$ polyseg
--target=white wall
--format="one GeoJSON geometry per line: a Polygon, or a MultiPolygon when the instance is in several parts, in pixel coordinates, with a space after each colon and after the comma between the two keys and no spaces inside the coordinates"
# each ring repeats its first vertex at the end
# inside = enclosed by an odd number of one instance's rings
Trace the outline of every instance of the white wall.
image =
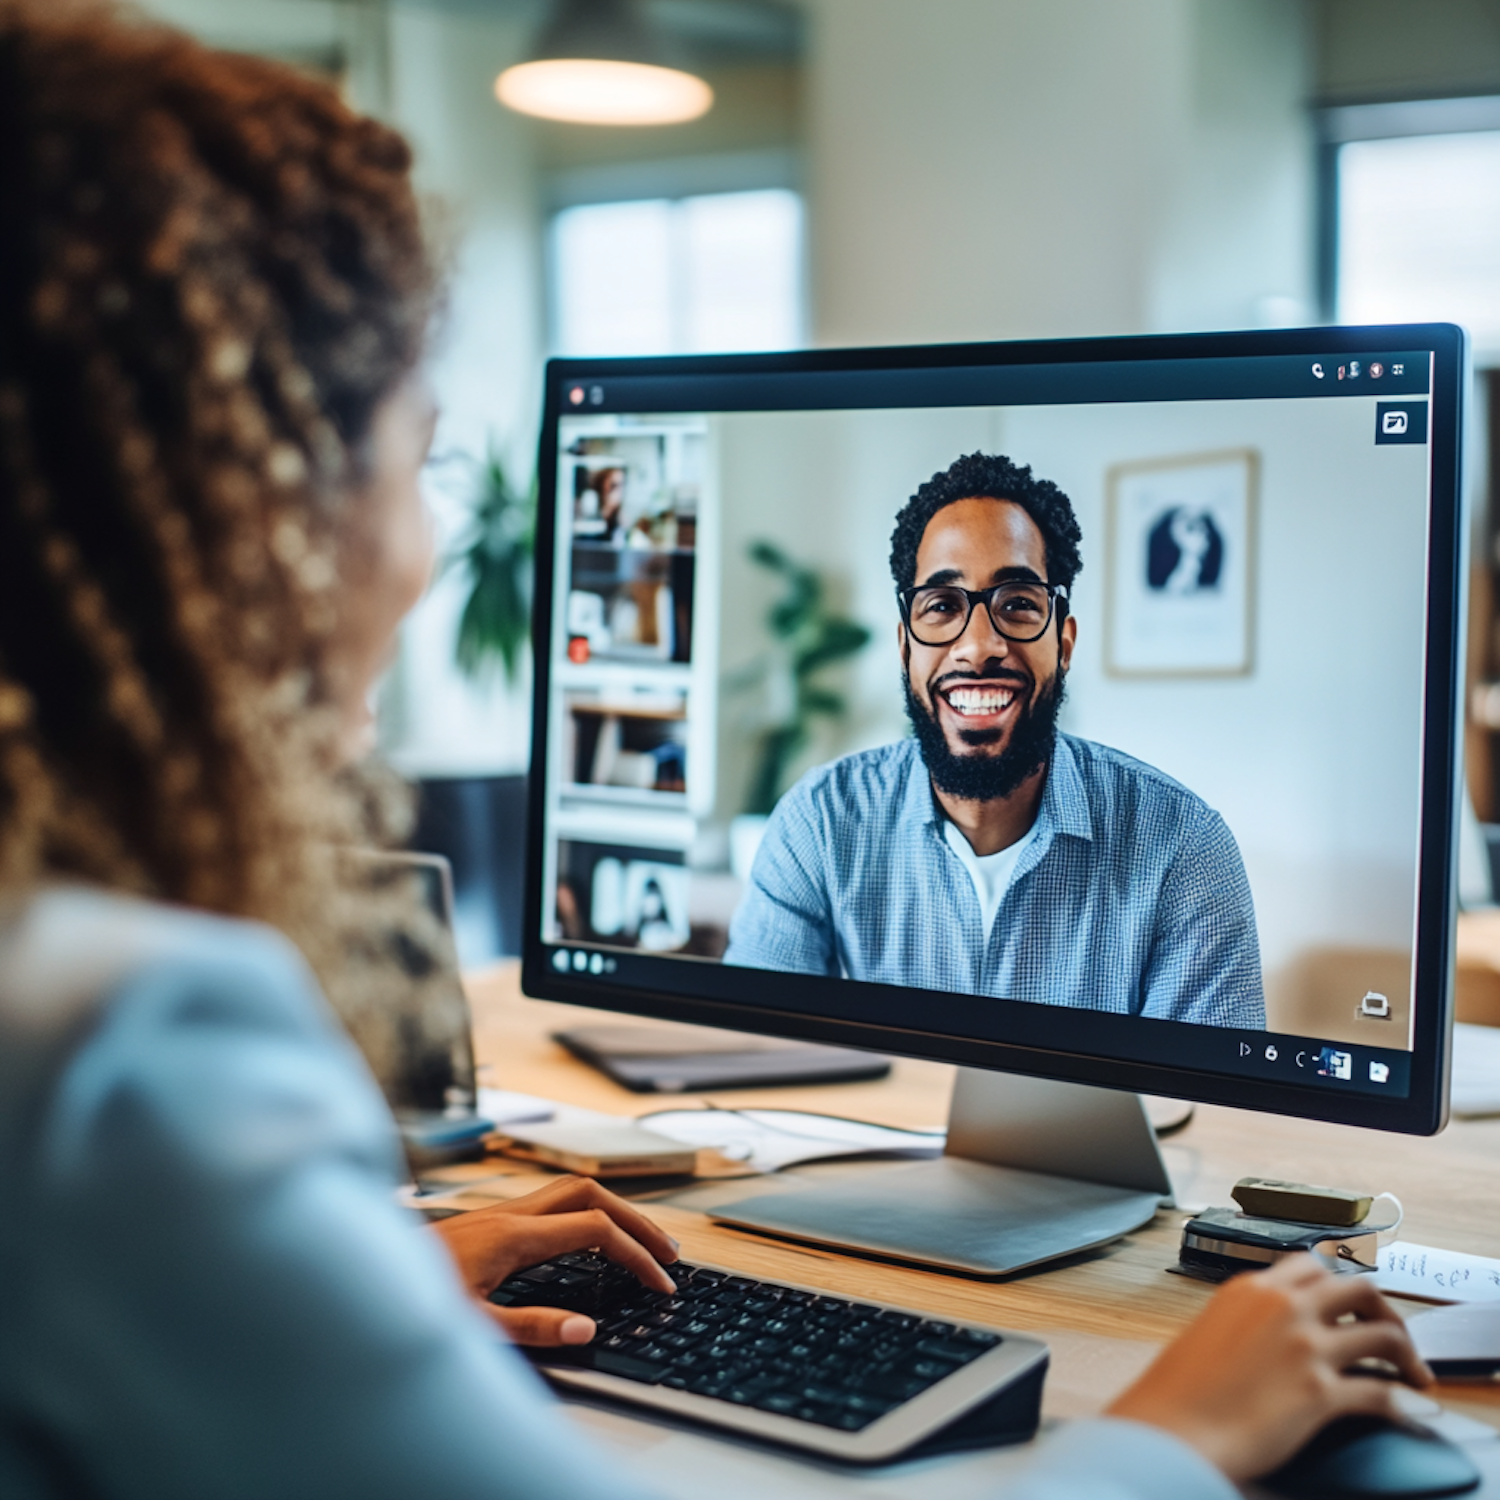
{"type": "MultiPolygon", "coordinates": [[[[497,443],[514,480],[524,486],[534,470],[542,356],[541,237],[531,133],[523,120],[498,106],[491,91],[496,74],[521,56],[529,38],[528,24],[476,14],[396,5],[391,12],[390,116],[414,144],[419,189],[428,197],[438,237],[451,253],[446,313],[437,331],[430,369],[443,414],[433,452],[454,461],[437,465],[428,489],[443,550],[450,551],[463,530],[469,493],[462,456],[478,459],[497,443]]],[[[404,628],[400,656],[382,699],[382,737],[386,752],[408,774],[490,774],[523,771],[529,756],[529,680],[508,690],[497,673],[476,687],[452,667],[457,622],[465,594],[465,577],[455,569],[441,576],[404,628]]]]}
{"type": "MultiPolygon", "coordinates": [[[[452,461],[436,466],[428,490],[441,550],[450,551],[463,529],[469,492],[461,456],[479,460],[496,441],[520,484],[528,483],[534,465],[542,346],[541,246],[534,144],[528,124],[496,104],[491,87],[498,72],[521,55],[530,37],[530,17],[372,0],[147,0],[152,12],[214,44],[342,70],[350,103],[390,121],[408,137],[415,151],[415,179],[446,267],[447,307],[434,335],[430,373],[443,413],[433,452],[452,461]]],[[[529,682],[508,689],[498,674],[475,686],[453,667],[453,647],[465,590],[459,572],[441,574],[403,629],[398,657],[381,691],[380,718],[383,748],[410,775],[523,771],[529,754],[529,682]]]]}
{"type": "Polygon", "coordinates": [[[812,30],[808,158],[816,333],[822,344],[1084,335],[1293,321],[1310,300],[1312,163],[1305,109],[1307,45],[1303,7],[1291,0],[809,0],[812,30]]]}

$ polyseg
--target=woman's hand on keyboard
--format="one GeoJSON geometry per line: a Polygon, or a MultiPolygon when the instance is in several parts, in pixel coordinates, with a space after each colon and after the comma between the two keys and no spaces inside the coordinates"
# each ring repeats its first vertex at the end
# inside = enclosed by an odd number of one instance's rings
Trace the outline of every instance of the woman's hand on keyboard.
{"type": "Polygon", "coordinates": [[[431,1230],[443,1239],[471,1293],[514,1342],[532,1345],[585,1344],[594,1337],[595,1324],[588,1316],[558,1308],[498,1308],[485,1300],[490,1292],[517,1271],[569,1252],[594,1249],[635,1274],[648,1289],[674,1292],[676,1286],[661,1268],[678,1260],[678,1244],[637,1210],[590,1178],[568,1177],[524,1197],[439,1221],[431,1230]]]}
{"type": "Polygon", "coordinates": [[[1220,1289],[1199,1318],[1162,1353],[1141,1378],[1109,1408],[1109,1414],[1158,1426],[1185,1440],[1237,1482],[1277,1469],[1330,1421],[1348,1415],[1398,1416],[1391,1381],[1350,1371],[1360,1361],[1376,1359],[1410,1385],[1425,1386],[1434,1378],[1415,1350],[1401,1320],[1368,1277],[1330,1275],[1308,1253],[1289,1256],[1269,1270],[1237,1276],[1220,1289]]]}

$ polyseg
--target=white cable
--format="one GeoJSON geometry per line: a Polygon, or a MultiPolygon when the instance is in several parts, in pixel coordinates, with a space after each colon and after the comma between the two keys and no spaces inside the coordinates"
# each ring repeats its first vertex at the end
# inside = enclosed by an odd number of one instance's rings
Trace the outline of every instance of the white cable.
{"type": "Polygon", "coordinates": [[[1396,1218],[1394,1222],[1375,1232],[1377,1236],[1385,1234],[1394,1235],[1404,1220],[1404,1208],[1399,1199],[1395,1194],[1388,1192],[1383,1192],[1374,1199],[1377,1203],[1383,1199],[1389,1200],[1395,1206],[1396,1218]]]}

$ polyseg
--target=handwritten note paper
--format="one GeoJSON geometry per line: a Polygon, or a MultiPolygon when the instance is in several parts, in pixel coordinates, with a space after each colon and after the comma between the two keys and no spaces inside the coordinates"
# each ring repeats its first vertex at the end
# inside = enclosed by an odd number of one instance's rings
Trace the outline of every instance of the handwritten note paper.
{"type": "Polygon", "coordinates": [[[1442,1302],[1500,1302],[1500,1260],[1429,1247],[1399,1240],[1379,1251],[1376,1283],[1385,1291],[1442,1302]]]}

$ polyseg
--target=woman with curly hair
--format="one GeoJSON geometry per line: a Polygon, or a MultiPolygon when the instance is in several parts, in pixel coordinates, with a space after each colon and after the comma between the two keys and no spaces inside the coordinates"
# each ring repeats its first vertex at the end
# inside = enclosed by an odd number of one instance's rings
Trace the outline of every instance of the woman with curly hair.
{"type": "MultiPolygon", "coordinates": [[[[483,1298],[515,1268],[593,1245],[661,1289],[677,1247],[657,1226],[595,1184],[575,1181],[426,1230],[395,1205],[396,1133],[350,1034],[378,1061],[391,986],[414,982],[370,931],[420,936],[421,910],[345,851],[392,844],[402,819],[400,792],[368,765],[369,695],[401,618],[424,588],[433,556],[416,483],[435,417],[419,368],[435,297],[401,138],[288,68],[224,53],[78,0],[0,0],[0,1201],[0,1491],[10,1500],[46,1497],[532,1497],[551,1500],[626,1494],[617,1474],[576,1440],[507,1342],[587,1342],[594,1324],[557,1310],[499,1311],[483,1298]]],[[[1262,1472],[1338,1411],[1386,1409],[1387,1386],[1338,1374],[1355,1357],[1383,1354],[1416,1380],[1422,1370],[1387,1308],[1305,1270],[1244,1279],[1098,1424],[1081,1424],[1042,1457],[1026,1492],[1089,1493],[1110,1474],[1150,1473],[1152,1494],[1229,1494],[1223,1476],[1262,1472]]]]}

